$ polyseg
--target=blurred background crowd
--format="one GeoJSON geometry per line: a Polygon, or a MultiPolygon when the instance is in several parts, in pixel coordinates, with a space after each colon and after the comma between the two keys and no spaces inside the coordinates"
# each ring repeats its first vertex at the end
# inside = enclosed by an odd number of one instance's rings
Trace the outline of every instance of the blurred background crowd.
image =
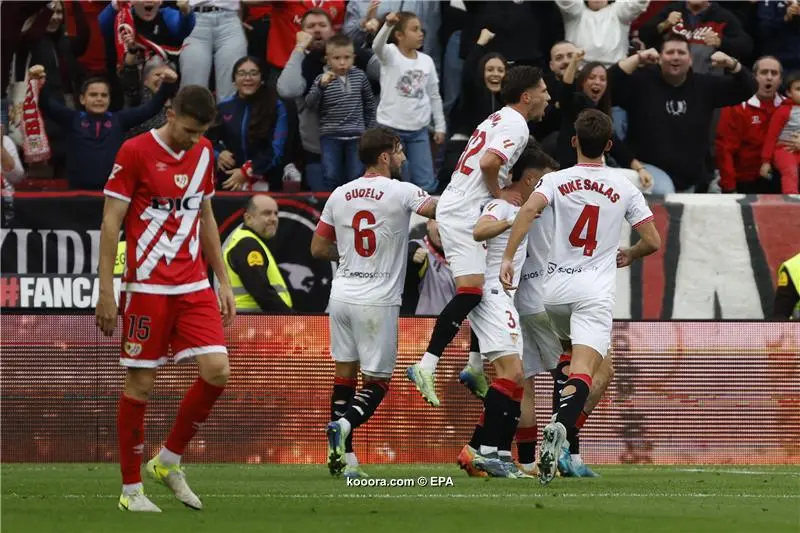
{"type": "Polygon", "coordinates": [[[123,140],[163,124],[171,96],[179,85],[206,84],[217,96],[218,116],[208,135],[216,149],[218,187],[225,190],[328,191],[362,173],[355,145],[363,130],[378,123],[398,131],[409,159],[402,176],[432,193],[443,191],[477,124],[502,106],[498,92],[508,68],[520,64],[543,67],[552,101],[542,122],[530,123],[531,134],[565,167],[576,163],[570,143],[574,118],[584,107],[597,107],[613,117],[616,135],[608,164],[625,168],[646,193],[696,192],[797,193],[800,154],[800,7],[797,1],[736,1],[582,0],[531,1],[315,0],[263,2],[242,0],[12,1],[2,1],[2,160],[4,195],[13,190],[102,189],[123,140]]]}

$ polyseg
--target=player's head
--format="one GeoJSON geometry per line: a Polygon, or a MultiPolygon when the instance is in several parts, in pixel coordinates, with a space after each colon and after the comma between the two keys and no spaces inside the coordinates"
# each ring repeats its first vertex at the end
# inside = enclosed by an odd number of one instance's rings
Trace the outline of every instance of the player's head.
{"type": "Polygon", "coordinates": [[[301,19],[301,27],[303,31],[311,35],[313,39],[309,47],[311,49],[321,49],[325,46],[325,42],[333,35],[333,25],[332,20],[328,12],[321,8],[312,8],[305,12],[301,19]]]}
{"type": "Polygon", "coordinates": [[[175,146],[183,150],[188,150],[198,142],[211,125],[215,117],[216,109],[215,101],[209,90],[201,85],[189,85],[180,89],[173,99],[171,108],[167,110],[167,122],[168,132],[172,142],[175,146]]]}
{"type": "Polygon", "coordinates": [[[800,105],[800,71],[793,71],[788,74],[786,78],[786,93],[787,97],[791,99],[795,104],[800,105]]]}
{"type": "Polygon", "coordinates": [[[592,159],[598,159],[606,152],[610,150],[612,143],[611,139],[613,132],[613,124],[609,116],[602,112],[596,109],[585,109],[578,116],[574,124],[576,133],[571,142],[573,147],[577,149],[579,155],[592,159]]]}
{"type": "Polygon", "coordinates": [[[689,41],[684,35],[671,32],[665,36],[660,49],[660,66],[663,77],[668,81],[675,83],[682,83],[692,65],[692,58],[689,41]]]}
{"type": "Polygon", "coordinates": [[[438,250],[441,252],[443,251],[443,247],[440,235],[437,221],[433,219],[429,219],[426,226],[428,239],[431,244],[438,250]]]}
{"type": "Polygon", "coordinates": [[[80,102],[88,114],[102,114],[108,111],[110,103],[110,87],[108,82],[105,78],[99,77],[89,77],[82,85],[80,93],[80,102]]]}
{"type": "Polygon", "coordinates": [[[326,61],[329,69],[339,76],[344,76],[353,65],[354,61],[354,46],[351,38],[343,34],[337,34],[328,39],[326,46],[326,61]]]}
{"type": "Polygon", "coordinates": [[[265,239],[270,239],[276,234],[279,220],[278,213],[278,204],[274,199],[265,194],[258,194],[249,198],[246,207],[244,215],[244,224],[261,237],[265,239]]]}
{"type": "Polygon", "coordinates": [[[511,68],[507,73],[503,81],[500,95],[504,103],[514,107],[525,115],[526,120],[541,120],[550,99],[546,85],[543,79],[542,70],[536,67],[528,66],[517,66],[511,68]]]}
{"type": "Polygon", "coordinates": [[[559,164],[543,150],[532,137],[512,169],[512,187],[520,191],[524,200],[526,200],[544,175],[559,169],[559,164]]]}
{"type": "Polygon", "coordinates": [[[372,171],[388,177],[399,179],[402,165],[406,159],[400,137],[390,129],[383,127],[377,127],[366,130],[359,140],[358,151],[361,162],[372,171]]]}

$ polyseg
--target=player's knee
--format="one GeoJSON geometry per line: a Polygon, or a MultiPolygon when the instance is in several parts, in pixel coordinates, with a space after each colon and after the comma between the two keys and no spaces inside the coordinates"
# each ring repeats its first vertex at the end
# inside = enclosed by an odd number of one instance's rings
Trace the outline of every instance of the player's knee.
{"type": "Polygon", "coordinates": [[[225,386],[230,376],[230,368],[228,358],[224,356],[203,358],[200,367],[200,375],[206,382],[219,387],[225,386]]]}
{"type": "Polygon", "coordinates": [[[125,381],[124,390],[124,394],[129,397],[139,401],[146,402],[154,385],[156,373],[156,369],[142,368],[128,368],[125,381]]]}

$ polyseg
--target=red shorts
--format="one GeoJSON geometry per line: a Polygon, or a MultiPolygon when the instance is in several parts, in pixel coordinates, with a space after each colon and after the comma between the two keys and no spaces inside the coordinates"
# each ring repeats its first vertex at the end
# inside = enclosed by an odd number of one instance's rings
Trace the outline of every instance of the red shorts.
{"type": "Polygon", "coordinates": [[[122,366],[138,368],[157,368],[168,361],[170,347],[174,363],[198,355],[217,353],[227,354],[221,316],[215,292],[210,287],[200,291],[177,295],[169,295],[123,292],[121,306],[123,310],[123,339],[120,360],[122,366]]]}

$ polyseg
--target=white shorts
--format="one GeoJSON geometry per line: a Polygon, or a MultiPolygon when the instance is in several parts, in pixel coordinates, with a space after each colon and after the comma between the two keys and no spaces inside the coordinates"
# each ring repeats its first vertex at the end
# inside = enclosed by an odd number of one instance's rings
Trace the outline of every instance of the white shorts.
{"type": "Polygon", "coordinates": [[[475,241],[473,236],[474,222],[470,223],[470,218],[458,219],[449,216],[437,218],[439,231],[445,256],[449,264],[454,278],[467,275],[484,274],[486,262],[486,252],[482,243],[475,241]]]}
{"type": "Polygon", "coordinates": [[[491,362],[504,355],[515,354],[521,357],[523,344],[518,314],[512,300],[504,291],[500,290],[498,294],[494,291],[485,292],[479,305],[471,311],[468,317],[470,321],[470,326],[475,332],[478,338],[481,354],[491,362]]]}
{"type": "Polygon", "coordinates": [[[613,320],[612,315],[613,301],[609,299],[594,299],[565,304],[544,304],[556,334],[562,339],[570,339],[573,345],[580,344],[594,349],[604,358],[607,354],[611,339],[612,326],[613,320]]]}
{"type": "Polygon", "coordinates": [[[392,376],[397,356],[398,340],[398,321],[400,306],[374,306],[353,304],[330,299],[329,306],[329,319],[331,355],[335,362],[360,362],[361,372],[372,377],[388,378],[392,376]]]}
{"type": "Polygon", "coordinates": [[[562,346],[559,338],[554,329],[546,311],[536,314],[524,315],[520,317],[523,342],[523,363],[524,377],[528,378],[556,368],[562,351],[562,346]]]}

